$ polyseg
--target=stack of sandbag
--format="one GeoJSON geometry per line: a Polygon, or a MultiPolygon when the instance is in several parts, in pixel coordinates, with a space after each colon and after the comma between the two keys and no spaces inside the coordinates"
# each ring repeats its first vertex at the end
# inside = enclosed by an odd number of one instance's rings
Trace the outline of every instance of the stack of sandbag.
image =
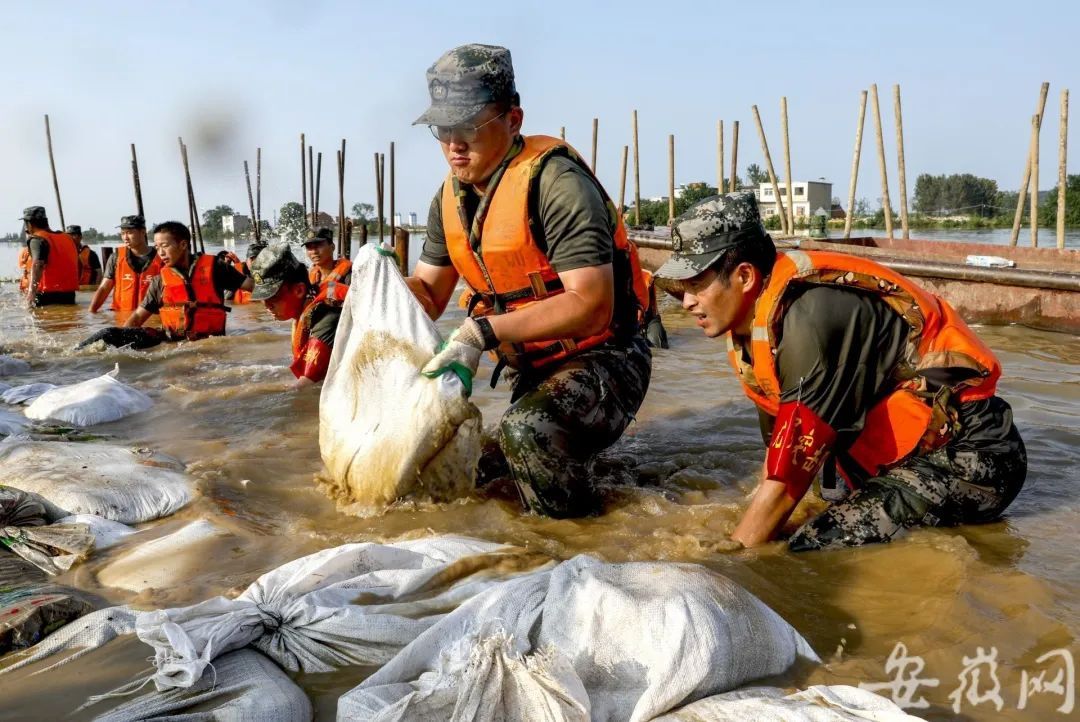
{"type": "Polygon", "coordinates": [[[465,386],[457,376],[447,373],[433,380],[420,375],[420,370],[443,340],[401,277],[394,254],[371,243],[361,249],[354,263],[351,285],[337,329],[336,340],[320,399],[320,447],[322,458],[341,501],[369,505],[385,504],[409,495],[423,495],[442,500],[470,492],[480,449],[481,421],[478,409],[469,401],[465,386]]]}
{"type": "Polygon", "coordinates": [[[4,409],[0,409],[0,437],[5,437],[19,435],[23,434],[30,422],[22,415],[4,409]]]}
{"type": "Polygon", "coordinates": [[[172,514],[190,502],[195,492],[193,480],[185,473],[183,465],[175,459],[143,449],[130,449],[109,444],[20,440],[8,440],[0,444],[0,466],[3,470],[3,481],[9,486],[38,495],[45,500],[49,516],[56,519],[73,514],[89,514],[125,524],[136,524],[172,514]]]}
{"type": "Polygon", "coordinates": [[[40,382],[6,388],[0,396],[0,401],[7,404],[14,405],[24,405],[30,403],[47,391],[56,388],[55,384],[40,382]]]}
{"type": "Polygon", "coordinates": [[[59,421],[76,426],[85,427],[117,420],[149,409],[152,405],[151,399],[144,393],[117,380],[119,369],[118,363],[113,371],[99,377],[75,384],[57,387],[46,391],[35,399],[25,410],[26,416],[30,419],[59,421]]]}
{"type": "Polygon", "coordinates": [[[908,715],[889,699],[859,688],[845,685],[816,685],[790,694],[778,688],[764,687],[749,688],[710,697],[696,702],[657,718],[652,722],[743,722],[750,720],[769,722],[916,722],[921,718],[908,715]]]}

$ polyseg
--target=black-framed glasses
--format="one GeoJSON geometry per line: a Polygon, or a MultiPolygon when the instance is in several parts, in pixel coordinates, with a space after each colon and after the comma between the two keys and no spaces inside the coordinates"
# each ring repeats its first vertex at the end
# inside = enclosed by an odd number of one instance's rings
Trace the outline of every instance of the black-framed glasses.
{"type": "Polygon", "coordinates": [[[444,126],[438,125],[429,125],[428,127],[434,137],[442,143],[449,143],[456,138],[459,142],[469,143],[474,142],[478,135],[479,130],[485,126],[506,115],[506,111],[477,126],[467,125],[444,126]]]}

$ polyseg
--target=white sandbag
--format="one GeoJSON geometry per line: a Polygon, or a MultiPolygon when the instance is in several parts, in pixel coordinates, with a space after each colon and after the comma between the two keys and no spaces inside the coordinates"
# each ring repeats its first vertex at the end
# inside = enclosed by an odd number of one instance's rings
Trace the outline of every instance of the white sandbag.
{"type": "Polygon", "coordinates": [[[475,573],[448,584],[459,561],[472,556],[469,571],[481,569],[485,560],[496,566],[506,546],[458,537],[437,537],[416,542],[388,544],[359,543],[323,550],[264,574],[235,599],[219,597],[185,608],[137,613],[136,634],[155,650],[153,681],[157,689],[192,686],[216,657],[250,643],[288,671],[324,672],[348,665],[382,665],[450,609],[499,582],[491,575],[475,573]],[[407,602],[396,601],[406,595],[411,595],[407,602]]]}
{"type": "Polygon", "coordinates": [[[104,586],[124,589],[138,593],[153,588],[167,588],[175,586],[191,576],[192,572],[206,560],[207,543],[227,535],[227,531],[204,519],[198,519],[163,537],[141,544],[99,570],[96,578],[104,586]]]}
{"type": "Polygon", "coordinates": [[[0,376],[8,376],[26,373],[30,371],[30,364],[25,361],[5,355],[0,355],[0,376]]]}
{"type": "Polygon", "coordinates": [[[12,386],[8,384],[1,382],[0,383],[0,394],[4,393],[12,388],[12,386]]]}
{"type": "Polygon", "coordinates": [[[143,449],[132,449],[101,443],[88,443],[18,440],[0,443],[0,462],[6,485],[38,494],[48,502],[50,516],[54,518],[80,513],[91,514],[126,524],[134,524],[173,514],[192,500],[195,492],[194,482],[184,471],[183,465],[175,459],[143,449]]]}
{"type": "Polygon", "coordinates": [[[32,563],[50,575],[56,575],[68,570],[78,562],[86,558],[93,547],[94,541],[93,536],[85,525],[77,524],[55,524],[43,526],[12,526],[0,528],[0,543],[24,559],[32,563]]]}
{"type": "Polygon", "coordinates": [[[29,420],[22,415],[5,409],[0,409],[0,436],[16,436],[24,433],[29,425],[29,420]]]}
{"type": "Polygon", "coordinates": [[[56,657],[51,663],[41,668],[37,673],[52,672],[98,649],[119,636],[133,633],[135,626],[135,614],[129,607],[119,606],[91,612],[57,630],[32,647],[16,662],[0,669],[0,678],[24,667],[56,657]]]}
{"type": "Polygon", "coordinates": [[[137,533],[136,529],[121,523],[90,514],[73,514],[57,520],[56,524],[81,524],[87,527],[93,538],[94,542],[93,547],[95,551],[105,550],[123,541],[127,536],[137,533]]]}
{"type": "Polygon", "coordinates": [[[338,326],[336,340],[320,399],[320,448],[324,464],[343,501],[369,505],[385,504],[409,494],[424,494],[441,500],[470,492],[480,449],[481,418],[478,410],[468,399],[461,379],[450,373],[431,380],[418,373],[442,341],[436,328],[407,287],[398,270],[395,257],[371,243],[361,249],[353,265],[352,282],[338,326]]]}
{"type": "Polygon", "coordinates": [[[119,369],[118,363],[114,370],[105,375],[76,384],[58,387],[47,391],[37,398],[26,408],[25,413],[28,418],[39,420],[49,419],[83,427],[114,421],[149,409],[153,403],[149,396],[117,380],[119,369]]]}
{"type": "Polygon", "coordinates": [[[471,699],[493,700],[522,695],[543,711],[543,719],[576,720],[582,709],[594,721],[647,720],[694,699],[727,691],[754,679],[782,673],[800,656],[818,659],[803,638],[767,606],[733,582],[698,565],[651,562],[607,564],[583,554],[548,570],[508,581],[472,599],[435,624],[378,671],[339,700],[338,721],[375,719],[381,722],[413,722],[428,718],[454,718],[471,699]],[[497,644],[497,663],[492,661],[492,639],[507,639],[497,644]],[[490,674],[487,669],[512,670],[512,674],[490,674]],[[563,659],[574,674],[559,671],[563,659]],[[531,684],[522,680],[535,671],[531,684]]]}
{"type": "Polygon", "coordinates": [[[10,387],[0,395],[0,401],[7,404],[14,405],[21,405],[29,403],[33,401],[47,391],[57,388],[56,384],[47,383],[32,383],[25,385],[10,387]]]}
{"type": "Polygon", "coordinates": [[[776,688],[752,688],[705,698],[665,715],[655,718],[653,722],[743,722],[747,720],[762,722],[913,722],[921,719],[907,714],[889,699],[855,687],[843,685],[819,685],[788,695],[776,688]]]}

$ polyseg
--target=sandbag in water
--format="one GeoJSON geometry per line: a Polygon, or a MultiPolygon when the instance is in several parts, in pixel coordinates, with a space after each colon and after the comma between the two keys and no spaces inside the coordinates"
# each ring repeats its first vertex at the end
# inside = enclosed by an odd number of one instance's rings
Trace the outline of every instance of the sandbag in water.
{"type": "Polygon", "coordinates": [[[105,375],[76,384],[58,387],[47,391],[35,399],[26,409],[25,414],[29,419],[59,421],[76,426],[85,427],[117,420],[149,409],[153,403],[149,396],[117,380],[119,369],[118,363],[114,370],[105,375]]]}
{"type": "Polygon", "coordinates": [[[1,553],[0,558],[0,655],[33,646],[60,627],[92,610],[94,606],[76,590],[45,583],[45,573],[29,562],[11,554],[1,553]]]}
{"type": "Polygon", "coordinates": [[[20,405],[27,404],[35,400],[44,393],[58,387],[54,384],[41,382],[11,387],[4,391],[0,396],[0,401],[7,404],[16,405],[20,405]]]}
{"type": "Polygon", "coordinates": [[[0,376],[6,376],[26,373],[30,371],[30,364],[25,361],[5,355],[0,355],[0,376]]]}
{"type": "Polygon", "coordinates": [[[104,586],[118,588],[138,593],[153,588],[166,589],[181,583],[190,576],[192,571],[206,560],[207,544],[229,533],[205,519],[198,519],[167,535],[144,543],[137,546],[99,570],[97,574],[98,581],[104,586]]]}
{"type": "Polygon", "coordinates": [[[472,489],[475,467],[480,454],[481,422],[479,410],[470,402],[460,378],[448,373],[433,380],[420,375],[420,370],[443,340],[401,277],[393,255],[371,244],[362,248],[354,262],[351,286],[337,329],[336,341],[320,397],[320,452],[341,501],[377,506],[411,494],[424,494],[440,500],[464,495],[472,489]]]}
{"type": "Polygon", "coordinates": [[[47,502],[49,515],[55,519],[72,514],[91,514],[126,524],[136,524],[172,514],[190,502],[195,492],[194,482],[184,471],[183,465],[175,459],[143,449],[134,450],[110,444],[19,440],[9,440],[0,444],[0,480],[12,487],[37,494],[47,502]]]}
{"type": "Polygon", "coordinates": [[[865,690],[845,685],[816,685],[790,694],[776,688],[753,688],[706,698],[654,719],[653,722],[743,722],[747,720],[786,722],[917,722],[920,718],[909,715],[889,699],[865,690]]]}

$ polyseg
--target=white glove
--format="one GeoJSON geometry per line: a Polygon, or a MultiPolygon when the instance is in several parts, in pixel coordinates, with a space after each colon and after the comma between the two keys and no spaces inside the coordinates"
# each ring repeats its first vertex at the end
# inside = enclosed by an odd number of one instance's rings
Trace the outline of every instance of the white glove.
{"type": "Polygon", "coordinates": [[[477,370],[484,348],[484,339],[482,331],[476,321],[468,317],[453,333],[423,368],[421,373],[431,379],[448,372],[455,373],[461,380],[466,390],[467,395],[471,395],[473,378],[477,370]]]}

